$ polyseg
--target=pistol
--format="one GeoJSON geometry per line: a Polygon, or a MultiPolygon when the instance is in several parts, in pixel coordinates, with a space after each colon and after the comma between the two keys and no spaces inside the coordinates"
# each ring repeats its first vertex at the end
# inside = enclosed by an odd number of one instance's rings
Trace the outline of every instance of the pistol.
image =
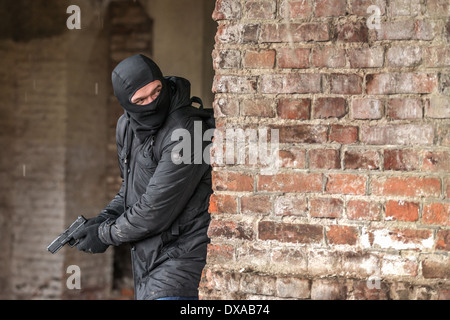
{"type": "Polygon", "coordinates": [[[60,235],[47,247],[47,250],[54,254],[59,250],[67,243],[72,247],[76,245],[80,241],[73,238],[73,235],[78,229],[84,225],[87,220],[87,219],[82,216],[79,216],[76,221],[75,221],[60,235]]]}

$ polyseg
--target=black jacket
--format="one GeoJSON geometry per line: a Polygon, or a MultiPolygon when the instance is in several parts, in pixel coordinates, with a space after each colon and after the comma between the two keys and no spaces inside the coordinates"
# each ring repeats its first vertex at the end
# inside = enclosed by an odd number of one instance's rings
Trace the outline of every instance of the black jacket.
{"type": "Polygon", "coordinates": [[[113,218],[103,223],[99,229],[99,236],[103,243],[117,246],[126,243],[132,243],[132,260],[136,299],[155,299],[168,296],[197,296],[201,274],[206,262],[207,245],[209,241],[207,234],[210,218],[208,211],[210,194],[212,193],[210,165],[204,161],[203,155],[209,156],[209,152],[205,150],[211,142],[202,140],[203,133],[207,128],[203,120],[204,113],[191,106],[189,82],[182,78],[167,78],[172,88],[172,98],[170,110],[165,122],[155,135],[149,137],[143,141],[139,141],[131,130],[126,114],[118,120],[116,133],[119,161],[123,183],[119,193],[104,210],[104,214],[113,218]],[[183,129],[190,134],[192,145],[191,150],[181,150],[190,153],[191,164],[186,163],[176,164],[172,160],[172,150],[180,144],[179,140],[173,141],[172,134],[178,137],[176,129],[183,129]],[[202,131],[198,131],[195,121],[202,121],[202,131]],[[194,139],[201,144],[202,148],[194,148],[194,139]],[[203,161],[198,165],[199,155],[203,161]]]}

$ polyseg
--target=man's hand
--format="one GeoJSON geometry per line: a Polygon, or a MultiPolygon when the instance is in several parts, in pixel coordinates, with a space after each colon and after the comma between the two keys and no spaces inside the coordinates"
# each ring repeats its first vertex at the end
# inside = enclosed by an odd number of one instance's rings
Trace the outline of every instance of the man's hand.
{"type": "Polygon", "coordinates": [[[84,252],[91,253],[101,253],[105,252],[109,245],[104,244],[98,237],[98,228],[100,223],[92,221],[90,224],[89,221],[94,219],[89,219],[85,226],[78,231],[72,236],[80,241],[77,245],[77,249],[84,252]]]}

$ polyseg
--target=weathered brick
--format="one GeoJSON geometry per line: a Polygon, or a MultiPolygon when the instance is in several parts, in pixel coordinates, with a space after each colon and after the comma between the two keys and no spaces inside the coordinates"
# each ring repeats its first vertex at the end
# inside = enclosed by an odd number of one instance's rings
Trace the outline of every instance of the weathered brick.
{"type": "Polygon", "coordinates": [[[237,211],[237,201],[235,197],[236,196],[221,194],[212,194],[210,200],[209,212],[212,213],[216,214],[225,213],[236,213],[237,211]]]}
{"type": "Polygon", "coordinates": [[[378,152],[379,151],[371,150],[351,149],[353,150],[347,150],[344,154],[344,165],[345,169],[356,169],[375,170],[380,168],[380,156],[378,152]]]}
{"type": "Polygon", "coordinates": [[[356,15],[363,16],[367,16],[371,14],[367,12],[367,8],[372,5],[376,5],[380,10],[381,15],[384,15],[386,12],[386,0],[350,0],[350,4],[351,12],[356,15]]]}
{"type": "Polygon", "coordinates": [[[328,230],[326,234],[329,244],[344,245],[355,245],[358,240],[358,228],[350,226],[332,225],[327,228],[328,230]]]}
{"type": "Polygon", "coordinates": [[[305,68],[309,67],[309,62],[310,48],[294,48],[296,49],[288,48],[281,48],[277,50],[278,67],[283,68],[305,68]]]}
{"type": "Polygon", "coordinates": [[[305,150],[300,148],[293,147],[285,150],[280,150],[279,153],[280,166],[284,168],[305,168],[306,164],[306,154],[305,150]]]}
{"type": "Polygon", "coordinates": [[[346,174],[342,173],[332,174],[327,175],[327,181],[325,191],[329,193],[340,194],[346,194],[363,195],[366,193],[366,189],[367,177],[363,175],[346,174]]]}
{"type": "Polygon", "coordinates": [[[410,221],[417,221],[419,217],[419,211],[420,207],[419,203],[414,202],[402,201],[404,200],[398,201],[392,200],[387,202],[385,210],[386,220],[410,221]]]}
{"type": "Polygon", "coordinates": [[[217,0],[216,3],[214,11],[211,17],[215,20],[234,19],[240,18],[241,14],[241,4],[238,2],[231,0],[217,0]]]}
{"type": "Polygon", "coordinates": [[[301,23],[279,24],[266,24],[261,27],[260,40],[262,43],[269,42],[273,43],[284,42],[321,41],[326,41],[330,39],[330,32],[328,23],[322,22],[313,22],[311,23],[301,23]]]}
{"type": "Polygon", "coordinates": [[[269,117],[274,117],[275,113],[274,109],[272,105],[272,100],[266,99],[247,99],[241,102],[240,114],[243,116],[248,116],[269,117]]]}
{"type": "Polygon", "coordinates": [[[226,221],[213,219],[210,224],[208,232],[208,235],[215,238],[218,237],[242,239],[243,240],[250,240],[254,239],[255,234],[252,226],[247,223],[243,222],[235,221],[226,221]]]}
{"type": "Polygon", "coordinates": [[[384,58],[384,48],[380,46],[375,47],[363,48],[352,48],[347,50],[350,64],[351,68],[369,68],[382,67],[384,58]]]}
{"type": "Polygon", "coordinates": [[[313,0],[283,0],[280,5],[280,16],[283,18],[307,18],[312,15],[313,7],[313,0]]]}
{"type": "Polygon", "coordinates": [[[315,17],[319,17],[344,16],[346,12],[346,0],[316,0],[315,3],[315,17]]]}
{"type": "Polygon", "coordinates": [[[379,145],[428,145],[433,143],[434,135],[434,130],[432,126],[428,125],[402,124],[396,125],[363,126],[361,129],[361,142],[368,144],[379,145]]]}
{"type": "Polygon", "coordinates": [[[327,141],[327,135],[328,127],[324,125],[287,125],[283,126],[274,126],[273,128],[279,130],[279,139],[280,143],[312,143],[310,144],[319,143],[323,143],[327,141]]]}
{"type": "Polygon", "coordinates": [[[450,251],[450,230],[439,230],[441,231],[437,231],[436,240],[436,250],[441,250],[450,251]]]}
{"type": "Polygon", "coordinates": [[[309,169],[340,169],[340,154],[339,150],[333,149],[312,149],[307,152],[309,159],[309,169]]]}
{"type": "Polygon", "coordinates": [[[439,179],[435,178],[417,177],[378,177],[372,180],[372,194],[376,195],[393,196],[418,197],[423,197],[438,198],[441,194],[441,185],[439,179]]]}
{"type": "Polygon", "coordinates": [[[386,57],[387,65],[393,67],[412,67],[417,66],[421,63],[422,59],[422,52],[421,47],[415,46],[393,46],[387,49],[386,57]]]}
{"type": "Polygon", "coordinates": [[[311,99],[306,98],[304,99],[279,99],[277,108],[278,116],[283,119],[291,119],[306,120],[310,118],[311,99]]]}
{"type": "Polygon", "coordinates": [[[257,88],[257,81],[256,77],[243,76],[225,75],[217,75],[214,77],[213,88],[213,92],[218,93],[255,93],[257,88]]]}
{"type": "Polygon", "coordinates": [[[302,279],[291,277],[283,277],[281,278],[277,278],[276,282],[277,296],[284,298],[306,299],[310,298],[310,287],[311,287],[309,279],[302,279]]]}
{"type": "Polygon", "coordinates": [[[446,203],[432,203],[428,204],[425,204],[423,208],[422,222],[425,224],[436,225],[441,225],[450,226],[450,204],[446,203]]]}
{"type": "Polygon", "coordinates": [[[429,257],[425,258],[422,262],[422,273],[424,278],[433,279],[448,279],[450,276],[450,268],[448,267],[450,262],[448,256],[443,256],[441,257],[429,257]]]}
{"type": "Polygon", "coordinates": [[[281,223],[270,221],[261,221],[258,225],[258,238],[261,240],[276,240],[281,242],[300,243],[322,243],[323,239],[323,227],[317,225],[299,224],[285,223],[281,223]]]}
{"type": "Polygon", "coordinates": [[[341,300],[346,298],[347,293],[346,286],[340,284],[337,280],[333,279],[316,279],[318,280],[313,280],[311,290],[311,299],[316,300],[341,300]]]}
{"type": "Polygon", "coordinates": [[[353,22],[355,21],[347,21],[337,24],[336,28],[337,38],[338,41],[349,42],[368,42],[368,29],[366,23],[361,21],[353,22]]]}
{"type": "Polygon", "coordinates": [[[330,89],[331,93],[338,94],[362,94],[362,79],[359,75],[353,74],[332,74],[330,77],[330,89]]]}
{"type": "Polygon", "coordinates": [[[404,257],[397,255],[389,254],[385,254],[381,263],[381,272],[380,276],[385,276],[416,277],[418,274],[419,264],[416,258],[412,257],[404,257]]]}
{"type": "Polygon", "coordinates": [[[213,66],[215,70],[220,69],[235,69],[240,67],[241,59],[241,54],[239,50],[214,50],[212,53],[213,62],[213,66]]]}
{"type": "Polygon", "coordinates": [[[369,247],[385,249],[394,249],[399,250],[414,249],[418,250],[431,249],[434,244],[432,231],[428,230],[404,229],[367,229],[363,228],[361,237],[363,246],[365,247],[369,247]]]}
{"type": "Polygon", "coordinates": [[[429,102],[425,104],[425,116],[428,118],[437,118],[439,119],[450,118],[450,97],[442,96],[431,96],[429,102]]]}
{"type": "Polygon", "coordinates": [[[419,155],[416,151],[408,149],[385,149],[384,152],[384,166],[385,170],[391,170],[408,171],[417,170],[420,165],[420,159],[419,155]]]}
{"type": "Polygon", "coordinates": [[[284,93],[320,93],[322,89],[321,84],[321,74],[304,74],[290,73],[288,74],[265,74],[260,76],[260,91],[263,93],[273,93],[277,94],[284,93]]]}
{"type": "Polygon", "coordinates": [[[425,171],[435,171],[450,172],[450,153],[445,151],[429,151],[425,153],[423,161],[422,170],[425,171]]]}
{"type": "Polygon", "coordinates": [[[315,101],[314,106],[313,118],[319,119],[334,118],[340,118],[346,115],[347,111],[346,110],[346,101],[344,98],[336,97],[330,98],[319,98],[315,101]]]}
{"type": "Polygon", "coordinates": [[[382,119],[384,111],[383,101],[379,99],[365,98],[357,98],[352,101],[352,115],[353,119],[382,119]]]}
{"type": "Polygon", "coordinates": [[[243,66],[246,68],[273,68],[275,63],[275,50],[269,49],[265,50],[246,50],[243,59],[243,66]]]}
{"type": "Polygon", "coordinates": [[[252,19],[269,19],[274,18],[275,12],[274,8],[275,6],[273,2],[269,1],[246,1],[245,4],[245,14],[247,18],[252,19]]]}
{"type": "Polygon", "coordinates": [[[272,211],[271,207],[271,201],[270,197],[261,195],[252,195],[248,196],[245,196],[241,197],[240,201],[241,207],[241,213],[269,213],[272,211]]]}
{"type": "Polygon", "coordinates": [[[345,50],[340,48],[336,48],[335,46],[317,46],[312,49],[312,53],[311,62],[313,66],[319,67],[340,68],[345,67],[346,62],[345,55],[345,50]]]}
{"type": "Polygon", "coordinates": [[[379,203],[361,200],[350,200],[347,204],[347,219],[358,220],[375,221],[380,220],[381,206],[379,203]]]}
{"type": "Polygon", "coordinates": [[[275,199],[274,205],[274,212],[276,215],[291,216],[305,216],[307,209],[307,203],[306,198],[301,198],[290,196],[280,196],[275,199]]]}
{"type": "Polygon", "coordinates": [[[421,99],[407,98],[394,98],[388,100],[387,109],[387,116],[393,119],[421,119],[423,116],[423,107],[421,99]]]}
{"type": "Polygon", "coordinates": [[[212,173],[213,181],[213,185],[215,190],[222,191],[253,191],[254,181],[253,177],[244,173],[228,171],[221,170],[219,171],[213,171],[212,173]]]}
{"type": "Polygon", "coordinates": [[[314,173],[309,174],[299,173],[279,173],[275,175],[260,175],[258,178],[257,191],[281,192],[320,192],[322,189],[322,175],[314,173]]]}
{"type": "Polygon", "coordinates": [[[366,77],[366,90],[368,94],[387,94],[410,93],[431,93],[437,89],[437,75],[428,73],[382,73],[380,74],[368,74],[366,77]]]}
{"type": "Polygon", "coordinates": [[[333,198],[314,198],[310,200],[310,213],[311,217],[326,218],[340,218],[342,215],[344,207],[343,201],[341,199],[333,198]]]}
{"type": "Polygon", "coordinates": [[[358,127],[356,126],[348,126],[336,124],[336,125],[330,125],[329,139],[331,142],[335,142],[345,144],[349,144],[354,143],[358,141],[358,127]]]}

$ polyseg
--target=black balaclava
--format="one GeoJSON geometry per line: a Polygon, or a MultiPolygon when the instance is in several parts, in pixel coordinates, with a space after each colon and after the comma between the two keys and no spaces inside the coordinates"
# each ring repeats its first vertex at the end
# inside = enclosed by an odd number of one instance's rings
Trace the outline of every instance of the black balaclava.
{"type": "Polygon", "coordinates": [[[171,90],[169,82],[164,78],[160,69],[153,60],[143,55],[139,54],[128,58],[119,63],[112,73],[112,82],[115,95],[127,114],[132,128],[137,137],[140,141],[144,141],[148,136],[154,135],[163,124],[169,111],[171,99],[171,90]],[[158,97],[152,103],[145,105],[138,105],[131,102],[131,99],[137,91],[146,85],[156,80],[160,80],[162,84],[162,89],[158,97]]]}

